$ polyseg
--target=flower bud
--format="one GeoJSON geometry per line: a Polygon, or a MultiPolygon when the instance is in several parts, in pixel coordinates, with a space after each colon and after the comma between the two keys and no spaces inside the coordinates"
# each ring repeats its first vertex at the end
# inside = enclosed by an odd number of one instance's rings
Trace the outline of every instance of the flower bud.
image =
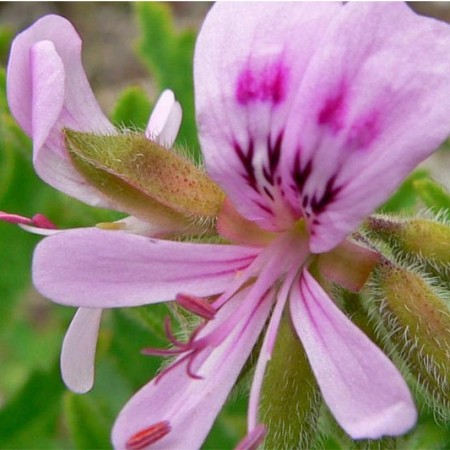
{"type": "Polygon", "coordinates": [[[450,408],[450,312],[449,305],[448,292],[440,292],[440,288],[431,284],[418,272],[397,266],[385,259],[376,269],[373,282],[375,289],[376,311],[371,311],[373,317],[378,316],[387,333],[388,339],[394,346],[420,386],[425,391],[426,396],[442,415],[447,413],[450,408]]]}
{"type": "Polygon", "coordinates": [[[120,205],[126,211],[144,220],[148,217],[153,218],[155,214],[166,215],[170,218],[188,222],[203,218],[216,218],[224,202],[224,193],[205,173],[188,160],[138,134],[128,134],[103,136],[73,131],[65,129],[64,134],[67,148],[75,166],[86,179],[115,203],[120,205]]]}
{"type": "Polygon", "coordinates": [[[280,324],[274,349],[266,370],[262,391],[260,408],[261,414],[261,421],[267,426],[267,434],[264,444],[266,450],[305,448],[311,448],[311,444],[317,436],[317,423],[321,403],[319,391],[313,374],[303,348],[294,331],[288,317],[284,315],[280,324]]]}
{"type": "Polygon", "coordinates": [[[389,218],[386,216],[373,216],[367,220],[366,225],[372,235],[388,242],[399,254],[407,259],[419,259],[424,262],[430,264],[438,271],[446,271],[450,266],[450,225],[433,220],[418,217],[409,219],[398,220],[389,218]]]}

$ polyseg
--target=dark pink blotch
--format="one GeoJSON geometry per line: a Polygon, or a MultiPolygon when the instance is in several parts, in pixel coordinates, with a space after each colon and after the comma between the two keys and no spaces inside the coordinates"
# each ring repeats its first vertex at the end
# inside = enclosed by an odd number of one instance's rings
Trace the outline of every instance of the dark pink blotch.
{"type": "Polygon", "coordinates": [[[370,146],[379,133],[379,115],[376,113],[371,113],[360,118],[351,126],[346,143],[346,148],[349,150],[363,150],[370,146]]]}
{"type": "Polygon", "coordinates": [[[345,87],[340,87],[339,89],[327,98],[319,112],[317,119],[318,124],[323,126],[327,126],[335,132],[339,131],[344,126],[345,103],[346,91],[345,87]]]}
{"type": "Polygon", "coordinates": [[[286,96],[286,91],[288,74],[288,70],[280,60],[275,62],[267,63],[263,66],[258,68],[251,68],[247,66],[241,71],[237,79],[236,98],[239,104],[244,105],[254,102],[266,102],[276,105],[282,102],[286,96]]]}

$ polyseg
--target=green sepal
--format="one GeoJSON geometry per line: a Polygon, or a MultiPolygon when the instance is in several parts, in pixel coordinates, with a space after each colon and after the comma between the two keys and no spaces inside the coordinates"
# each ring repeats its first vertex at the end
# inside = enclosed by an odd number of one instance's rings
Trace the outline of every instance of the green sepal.
{"type": "Polygon", "coordinates": [[[75,166],[89,182],[125,211],[145,220],[153,221],[155,216],[166,218],[169,222],[190,223],[201,218],[215,218],[221,209],[224,199],[224,195],[220,188],[202,171],[191,162],[175,153],[151,141],[142,135],[134,133],[104,136],[79,132],[65,129],[64,133],[67,148],[75,166]]]}
{"type": "Polygon", "coordinates": [[[430,271],[445,274],[450,269],[450,224],[445,221],[441,221],[419,217],[404,219],[397,219],[381,215],[376,215],[369,218],[365,223],[365,227],[370,236],[388,243],[400,259],[412,262],[419,262],[425,264],[430,271]]]}
{"type": "Polygon", "coordinates": [[[391,262],[386,259],[376,268],[371,286],[371,291],[373,295],[368,302],[369,312],[373,320],[379,321],[379,330],[385,329],[385,342],[387,346],[391,343],[395,352],[406,365],[420,388],[424,391],[428,400],[437,413],[444,417],[450,413],[450,323],[449,292],[433,282],[426,274],[420,273],[418,269],[405,268],[391,262]]]}
{"type": "Polygon", "coordinates": [[[311,444],[317,436],[317,423],[320,410],[321,398],[319,390],[302,345],[295,332],[289,317],[285,315],[281,320],[273,353],[267,367],[262,388],[260,409],[261,413],[261,422],[267,426],[267,435],[264,442],[264,448],[268,450],[285,449],[297,449],[310,448],[311,444]]]}

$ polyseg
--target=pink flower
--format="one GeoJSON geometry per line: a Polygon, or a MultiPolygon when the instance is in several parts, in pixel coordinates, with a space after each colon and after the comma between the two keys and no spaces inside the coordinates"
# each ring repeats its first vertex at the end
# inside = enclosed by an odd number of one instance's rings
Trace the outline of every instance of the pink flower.
{"type": "MultiPolygon", "coordinates": [[[[393,192],[405,176],[446,138],[450,131],[450,33],[447,25],[414,15],[403,3],[350,3],[344,4],[218,3],[211,9],[198,38],[195,59],[196,108],[202,148],[208,173],[226,192],[227,200],[218,221],[218,233],[233,244],[188,243],[157,239],[124,232],[95,229],[71,230],[45,238],[36,249],[33,264],[34,284],[44,295],[59,303],[87,308],[125,307],[174,300],[206,319],[187,343],[178,342],[167,329],[174,348],[159,353],[179,355],[159,377],[142,388],[121,411],[112,433],[115,448],[142,449],[153,445],[157,448],[183,449],[200,447],[264,327],[268,322],[250,394],[247,437],[239,448],[250,448],[262,440],[265,431],[258,418],[259,396],[265,368],[271,355],[283,310],[287,308],[328,407],[351,438],[374,438],[405,433],[416,423],[416,408],[403,378],[387,357],[362,333],[334,303],[308,269],[313,262],[336,281],[358,288],[365,279],[357,280],[349,267],[335,265],[341,255],[368,253],[346,237],[393,192]]],[[[43,147],[45,130],[61,128],[58,115],[66,116],[63,91],[57,114],[53,103],[42,100],[58,81],[58,64],[39,66],[41,52],[53,52],[46,40],[31,51],[32,79],[17,74],[31,71],[14,65],[14,73],[24,86],[36,86],[34,113],[22,112],[44,130],[32,134],[37,149],[37,171],[60,189],[66,176],[74,180],[72,193],[91,203],[96,194],[76,174],[68,173],[60,145],[43,147]]],[[[22,98],[17,89],[9,95],[13,110],[21,111],[31,100],[22,98]]],[[[89,102],[80,102],[66,118],[89,117],[89,102]]],[[[71,44],[70,38],[60,50],[62,55],[71,44]]],[[[80,74],[74,70],[71,77],[76,83],[80,74]]],[[[78,129],[78,122],[63,124],[78,129]]],[[[31,131],[27,120],[21,126],[31,131]]]]}
{"type": "MultiPolygon", "coordinates": [[[[48,183],[63,192],[89,204],[106,207],[134,214],[134,210],[128,210],[127,205],[119,204],[87,183],[72,164],[64,142],[63,128],[106,134],[119,133],[101,111],[89,86],[81,61],[81,40],[72,25],[64,18],[49,15],[41,19],[17,37],[13,43],[8,69],[8,98],[11,111],[24,130],[33,140],[33,161],[36,172],[48,183]]],[[[61,372],[66,385],[75,392],[86,392],[91,389],[94,382],[94,359],[102,308],[80,308],[74,317],[65,337],[61,354],[61,372]]],[[[161,96],[151,116],[145,133],[148,138],[168,147],[172,146],[178,132],[181,120],[181,108],[171,91],[165,91],[161,96]]],[[[37,214],[31,219],[17,215],[0,212],[0,220],[18,224],[28,231],[43,235],[49,235],[63,232],[44,216],[37,214]]],[[[148,235],[154,235],[169,228],[166,218],[155,216],[150,224],[131,216],[118,222],[118,226],[127,231],[148,235]]],[[[179,229],[179,224],[173,223],[173,230],[179,229]]]]}

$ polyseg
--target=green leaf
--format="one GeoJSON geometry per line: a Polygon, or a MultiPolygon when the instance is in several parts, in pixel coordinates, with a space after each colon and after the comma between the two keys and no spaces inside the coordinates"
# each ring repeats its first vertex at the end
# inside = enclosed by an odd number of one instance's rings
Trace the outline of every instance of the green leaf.
{"type": "Polygon", "coordinates": [[[169,89],[173,90],[183,109],[183,119],[178,140],[182,145],[186,144],[195,160],[199,161],[201,158],[197,136],[194,109],[193,76],[193,57],[196,34],[193,30],[184,30],[178,33],[175,29],[169,7],[165,4],[154,2],[141,2],[136,4],[137,17],[141,33],[141,38],[138,44],[138,53],[155,78],[160,90],[169,89]]]}
{"type": "Polygon", "coordinates": [[[428,179],[428,174],[426,170],[421,169],[414,172],[408,177],[407,177],[403,183],[391,197],[379,210],[385,213],[394,212],[412,212],[417,202],[417,192],[414,187],[414,183],[419,180],[428,179]]]}
{"type": "Polygon", "coordinates": [[[66,392],[64,399],[64,410],[70,432],[73,440],[77,448],[82,449],[105,449],[110,448],[110,426],[109,421],[105,419],[104,414],[99,407],[98,403],[93,401],[89,394],[84,396],[66,392]]]}
{"type": "MultiPolygon", "coordinates": [[[[156,373],[160,365],[161,359],[155,357],[142,355],[141,350],[147,347],[163,347],[167,346],[167,340],[163,340],[159,334],[155,335],[139,320],[135,320],[131,314],[126,310],[112,310],[113,318],[113,336],[111,344],[111,352],[121,373],[125,376],[132,385],[134,389],[140,388],[143,384],[148,382],[156,373]]],[[[164,322],[163,316],[160,316],[160,324],[164,322]]],[[[155,309],[155,315],[160,315],[157,309],[155,309]]]]}
{"type": "Polygon", "coordinates": [[[135,130],[145,129],[151,112],[151,105],[146,93],[141,87],[133,86],[124,90],[121,94],[116,104],[111,116],[112,120],[116,126],[123,127],[135,130]]]}
{"type": "Polygon", "coordinates": [[[405,443],[401,448],[405,450],[422,450],[426,449],[439,450],[448,450],[450,447],[450,428],[448,423],[446,427],[442,424],[437,424],[433,417],[427,417],[422,419],[416,428],[404,439],[405,443]]]}
{"type": "Polygon", "coordinates": [[[52,371],[48,372],[37,371],[32,374],[27,382],[14,398],[9,401],[0,411],[0,448],[57,448],[52,439],[56,432],[58,416],[60,410],[62,394],[64,388],[59,376],[59,368],[55,367],[52,371]]]}
{"type": "Polygon", "coordinates": [[[450,219],[450,195],[444,187],[438,183],[430,179],[418,179],[413,182],[413,186],[417,194],[424,203],[428,207],[436,211],[445,210],[446,218],[450,219]]]}
{"type": "Polygon", "coordinates": [[[6,26],[0,26],[0,64],[5,64],[7,60],[8,55],[10,46],[13,36],[13,30],[6,26]]]}

